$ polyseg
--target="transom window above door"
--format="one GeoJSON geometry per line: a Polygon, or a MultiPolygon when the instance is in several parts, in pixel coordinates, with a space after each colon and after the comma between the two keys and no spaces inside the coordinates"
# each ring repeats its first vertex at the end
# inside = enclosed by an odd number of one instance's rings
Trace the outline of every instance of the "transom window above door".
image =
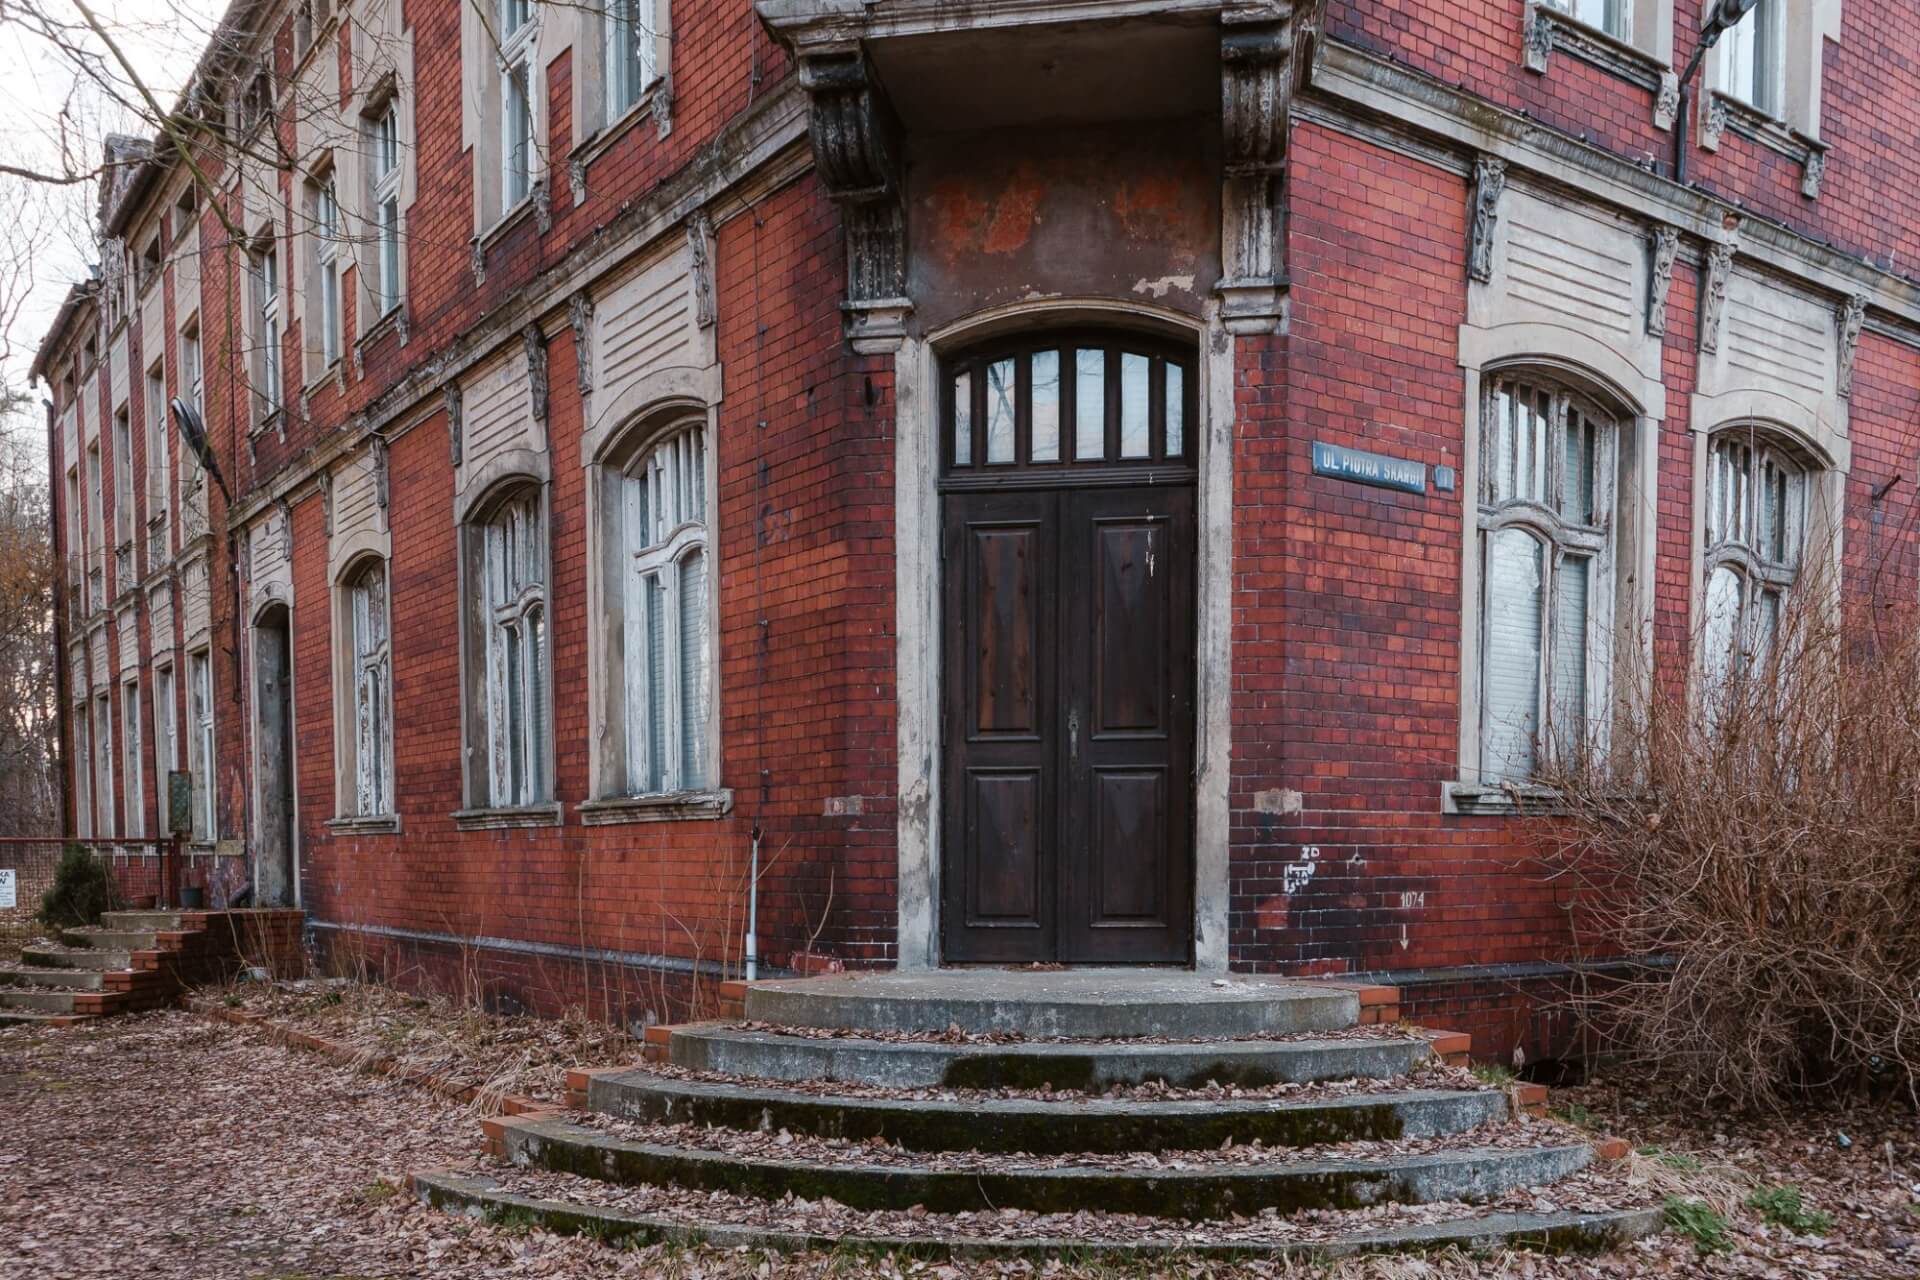
{"type": "Polygon", "coordinates": [[[1138,484],[1143,470],[1165,471],[1168,480],[1192,478],[1197,392],[1191,351],[1164,341],[1129,335],[1054,332],[977,348],[948,363],[943,380],[943,470],[950,484],[1002,484],[1010,474],[1031,473],[1027,483],[1050,483],[1045,478],[1071,468],[1075,484],[1085,482],[1094,470],[1112,470],[1138,484]]]}

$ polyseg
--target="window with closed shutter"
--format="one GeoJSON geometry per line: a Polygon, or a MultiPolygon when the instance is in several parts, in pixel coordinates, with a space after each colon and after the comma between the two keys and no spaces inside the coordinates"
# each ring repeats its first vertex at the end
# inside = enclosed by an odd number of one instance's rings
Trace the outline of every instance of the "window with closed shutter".
{"type": "Polygon", "coordinates": [[[679,429],[644,452],[624,473],[625,653],[627,791],[634,795],[703,790],[714,785],[709,748],[712,651],[709,620],[708,508],[705,428],[695,425],[679,429]]]}

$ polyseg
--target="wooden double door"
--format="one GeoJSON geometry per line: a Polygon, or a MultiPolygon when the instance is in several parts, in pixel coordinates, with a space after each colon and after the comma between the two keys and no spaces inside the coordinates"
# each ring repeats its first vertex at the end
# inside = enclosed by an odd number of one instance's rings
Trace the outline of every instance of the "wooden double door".
{"type": "Polygon", "coordinates": [[[1192,953],[1195,543],[1194,490],[1191,484],[1114,484],[1102,486],[947,492],[943,500],[943,802],[941,882],[943,957],[949,963],[1190,963],[1192,953]]]}

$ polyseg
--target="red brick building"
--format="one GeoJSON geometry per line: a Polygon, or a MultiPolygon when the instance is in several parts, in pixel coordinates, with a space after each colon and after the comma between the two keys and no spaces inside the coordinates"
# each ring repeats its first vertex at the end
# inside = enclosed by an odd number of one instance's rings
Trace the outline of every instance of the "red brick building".
{"type": "Polygon", "coordinates": [[[165,773],[194,772],[194,884],[304,906],[320,947],[404,974],[437,964],[506,1001],[666,1013],[696,975],[739,971],[755,843],[762,964],[1161,963],[1258,972],[1394,973],[1412,1007],[1542,1055],[1567,1048],[1524,997],[1551,988],[1572,954],[1564,894],[1542,876],[1522,800],[1544,752],[1606,737],[1656,673],[1710,675],[1754,648],[1811,557],[1837,550],[1849,594],[1912,597],[1913,416],[1920,393],[1920,195],[1911,3],[1760,0],[1679,85],[1708,16],[1693,0],[1056,0],[1041,4],[710,0],[238,2],[167,132],[112,144],[98,278],[74,289],[35,366],[50,385],[73,823],[100,835],[156,830],[165,773]],[[168,425],[174,398],[203,426],[225,493],[168,425]]]}

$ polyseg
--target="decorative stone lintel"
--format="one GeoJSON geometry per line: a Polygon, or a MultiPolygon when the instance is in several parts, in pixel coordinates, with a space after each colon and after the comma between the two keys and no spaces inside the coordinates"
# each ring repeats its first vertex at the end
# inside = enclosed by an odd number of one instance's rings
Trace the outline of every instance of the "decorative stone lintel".
{"type": "Polygon", "coordinates": [[[1864,321],[1868,300],[1864,294],[1854,294],[1845,300],[1837,314],[1838,332],[1836,390],[1841,398],[1850,398],[1853,386],[1858,344],[1864,321]]]}
{"type": "Polygon", "coordinates": [[[1647,334],[1662,337],[1666,333],[1668,297],[1680,242],[1678,229],[1667,225],[1658,225],[1651,232],[1651,269],[1645,327],[1647,334]]]}
{"type": "Polygon", "coordinates": [[[1221,320],[1230,333],[1243,336],[1285,332],[1288,315],[1288,289],[1286,279],[1223,279],[1215,288],[1221,299],[1221,320]]]}
{"type": "Polygon", "coordinates": [[[1476,156],[1474,172],[1475,178],[1469,248],[1469,275],[1474,282],[1490,283],[1493,275],[1493,254],[1500,199],[1504,191],[1506,161],[1489,153],[1476,156]]]}
{"type": "Polygon", "coordinates": [[[914,309],[912,301],[904,297],[882,299],[852,300],[842,304],[846,336],[853,350],[862,355],[885,355],[897,351],[907,335],[907,323],[914,309]]]}

